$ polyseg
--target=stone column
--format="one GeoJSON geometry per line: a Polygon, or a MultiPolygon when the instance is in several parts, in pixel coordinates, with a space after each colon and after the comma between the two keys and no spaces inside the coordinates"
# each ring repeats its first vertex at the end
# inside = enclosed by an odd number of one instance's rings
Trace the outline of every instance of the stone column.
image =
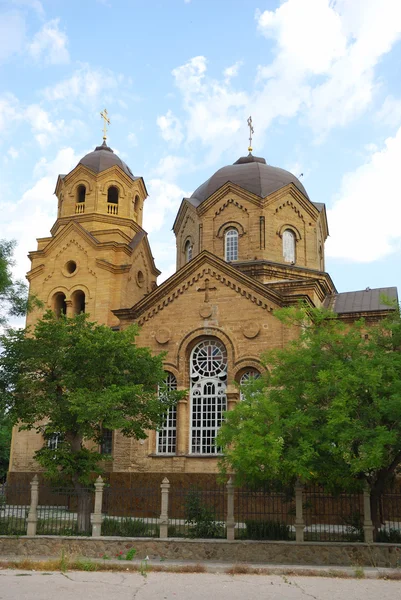
{"type": "Polygon", "coordinates": [[[91,516],[92,528],[92,537],[101,537],[102,517],[102,506],[103,496],[104,482],[101,476],[99,475],[95,483],[95,495],[94,512],[91,516]]]}
{"type": "Polygon", "coordinates": [[[37,523],[38,519],[37,514],[37,509],[39,497],[39,481],[37,473],[31,481],[30,485],[31,487],[31,499],[29,511],[27,521],[27,536],[36,536],[37,523]]]}
{"type": "Polygon", "coordinates": [[[66,305],[66,315],[68,318],[72,318],[74,316],[73,309],[73,304],[72,300],[67,300],[65,301],[66,305]]]}
{"type": "Polygon", "coordinates": [[[188,453],[189,439],[189,417],[188,413],[189,401],[189,397],[180,400],[177,404],[177,455],[184,455],[188,453]]]}
{"type": "Polygon", "coordinates": [[[231,476],[228,481],[226,486],[227,490],[227,513],[226,530],[226,534],[227,540],[235,540],[235,528],[234,505],[234,484],[231,476]]]}
{"type": "Polygon", "coordinates": [[[301,483],[297,482],[295,486],[295,491],[296,513],[295,524],[296,538],[296,542],[304,542],[304,529],[305,525],[303,517],[303,487],[301,483]]]}
{"type": "Polygon", "coordinates": [[[370,491],[368,485],[366,484],[363,494],[364,512],[364,521],[363,525],[364,533],[364,539],[365,543],[373,543],[373,528],[374,530],[373,524],[371,518],[370,491]]]}
{"type": "Polygon", "coordinates": [[[227,406],[227,410],[232,410],[236,405],[239,401],[240,393],[237,387],[233,385],[228,385],[226,389],[227,406]]]}
{"type": "Polygon", "coordinates": [[[160,538],[164,539],[168,538],[168,526],[169,522],[168,517],[168,506],[169,492],[170,484],[168,479],[164,478],[161,485],[161,511],[159,523],[160,525],[160,538]]]}

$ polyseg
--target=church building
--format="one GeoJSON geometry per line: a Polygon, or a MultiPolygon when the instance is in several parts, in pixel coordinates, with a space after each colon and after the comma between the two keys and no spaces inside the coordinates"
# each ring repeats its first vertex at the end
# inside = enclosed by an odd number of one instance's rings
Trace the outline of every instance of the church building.
{"type": "MultiPolygon", "coordinates": [[[[144,179],[134,173],[113,151],[105,141],[81,159],[72,172],[58,177],[55,192],[58,201],[57,218],[49,237],[38,239],[38,248],[29,254],[31,269],[28,274],[31,292],[39,297],[49,309],[71,316],[82,311],[90,313],[92,319],[114,328],[124,328],[134,322],[141,326],[137,343],[165,356],[166,381],[171,389],[187,390],[189,394],[168,412],[164,428],[140,441],[124,437],[117,431],[107,433],[101,450],[113,455],[110,477],[113,482],[128,483],[146,478],[160,482],[163,477],[196,481],[217,475],[219,449],[214,442],[225,412],[241,401],[240,385],[262,372],[261,355],[266,350],[283,347],[296,333],[281,323],[272,313],[275,309],[303,301],[312,306],[328,306],[346,321],[363,317],[371,322],[384,315],[388,308],[381,300],[383,295],[396,300],[396,287],[339,293],[325,268],[325,241],[329,234],[325,205],[309,195],[300,180],[288,171],[267,164],[266,159],[249,154],[218,170],[181,203],[173,227],[176,238],[176,272],[158,287],[157,278],[160,273],[155,264],[142,220],[146,205],[147,191],[144,179]]],[[[13,432],[9,480],[29,480],[38,469],[32,454],[46,443],[35,431],[13,432]]],[[[28,314],[27,324],[32,325],[41,313],[28,314]]],[[[58,444],[56,435],[49,443],[58,444]]]]}

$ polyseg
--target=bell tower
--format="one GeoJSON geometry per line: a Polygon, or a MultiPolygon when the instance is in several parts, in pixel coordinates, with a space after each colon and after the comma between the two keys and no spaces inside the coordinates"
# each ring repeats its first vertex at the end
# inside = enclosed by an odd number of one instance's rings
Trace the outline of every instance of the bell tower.
{"type": "MultiPolygon", "coordinates": [[[[128,165],[119,158],[107,144],[104,133],[103,143],[81,159],[70,173],[58,176],[55,192],[58,200],[57,219],[51,230],[51,237],[39,239],[37,250],[28,254],[33,266],[27,275],[30,285],[30,291],[42,300],[46,308],[71,316],[82,311],[90,313],[92,319],[110,326],[118,325],[118,319],[113,315],[112,310],[135,304],[156,286],[156,279],[160,272],[156,268],[145,232],[142,228],[142,214],[147,192],[143,178],[134,175],[128,165]]],[[[40,316],[39,310],[28,314],[28,325],[40,316]]]]}

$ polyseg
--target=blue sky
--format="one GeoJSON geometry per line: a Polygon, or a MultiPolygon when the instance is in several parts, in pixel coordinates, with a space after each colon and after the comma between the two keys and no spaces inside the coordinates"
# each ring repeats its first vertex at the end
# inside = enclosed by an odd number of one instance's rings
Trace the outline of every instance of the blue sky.
{"type": "Polygon", "coordinates": [[[164,272],[159,282],[175,270],[175,242],[171,228],[182,197],[190,193],[220,167],[247,153],[247,117],[252,114],[255,129],[254,154],[266,157],[267,162],[299,174],[312,200],[327,203],[330,237],[326,245],[326,267],[339,291],[397,285],[401,291],[401,199],[397,181],[401,166],[401,1],[397,0],[289,0],[282,1],[238,0],[69,0],[0,0],[0,177],[2,192],[0,199],[0,237],[18,240],[16,274],[21,277],[29,268],[27,252],[36,248],[35,238],[47,236],[56,216],[57,199],[53,195],[58,173],[66,173],[102,140],[100,111],[106,107],[112,120],[108,141],[136,174],[144,177],[150,195],[145,204],[144,228],[148,231],[157,266],[164,272]]]}

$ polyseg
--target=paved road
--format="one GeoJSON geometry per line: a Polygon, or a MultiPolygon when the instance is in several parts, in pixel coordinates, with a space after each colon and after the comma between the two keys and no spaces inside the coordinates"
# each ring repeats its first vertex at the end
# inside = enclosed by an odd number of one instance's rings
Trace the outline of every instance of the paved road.
{"type": "Polygon", "coordinates": [[[356,600],[399,600],[401,596],[401,581],[343,579],[316,577],[295,577],[285,576],[204,574],[149,573],[146,578],[136,573],[81,572],[55,573],[47,573],[6,570],[0,572],[0,600],[80,600],[245,600],[306,600],[310,598],[317,600],[342,600],[347,597],[356,600]]]}

